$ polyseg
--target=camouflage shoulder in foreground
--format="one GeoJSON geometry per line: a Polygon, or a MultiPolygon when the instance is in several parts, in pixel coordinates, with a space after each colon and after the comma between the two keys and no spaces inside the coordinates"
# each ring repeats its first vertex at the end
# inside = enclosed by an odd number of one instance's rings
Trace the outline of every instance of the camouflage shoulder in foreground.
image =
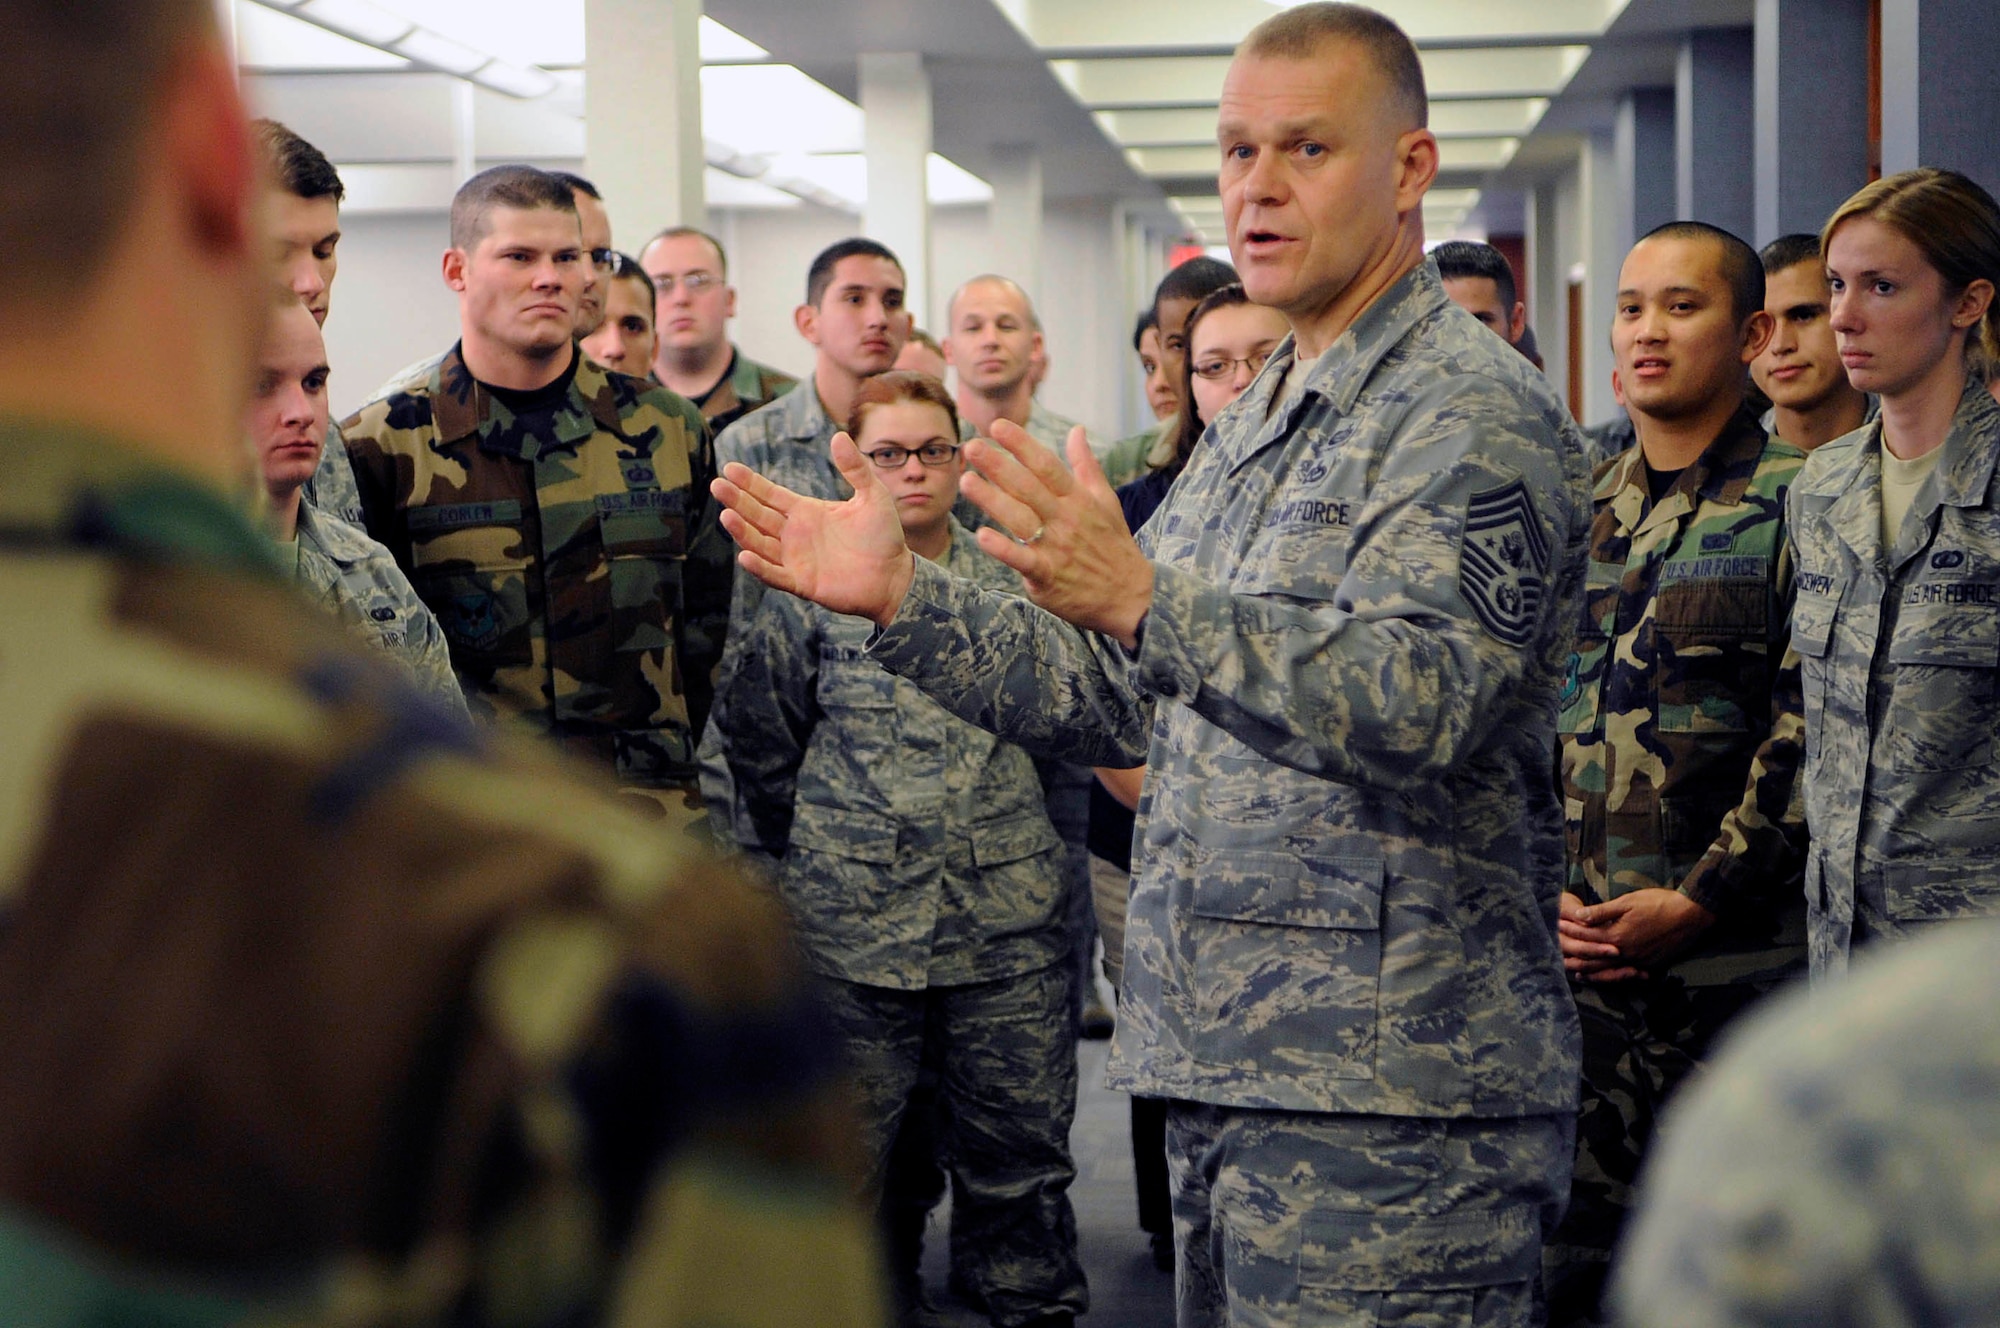
{"type": "Polygon", "coordinates": [[[1992,1219],[1992,1195],[2000,1189],[2000,1042],[1992,1012],[2000,999],[2000,931],[1982,922],[1872,959],[1858,957],[1852,978],[1832,993],[1797,993],[1748,1025],[1672,1114],[1646,1174],[1639,1213],[1614,1286],[1621,1322],[1632,1328],[1819,1328],[1823,1325],[1981,1324],[2000,1302],[2000,1227],[1992,1219]]]}
{"type": "Polygon", "coordinates": [[[0,1089],[0,1304],[31,1304],[59,1284],[87,1321],[110,1304],[143,1318],[197,1297],[223,1321],[481,1323],[699,1321],[726,1305],[731,1323],[880,1322],[864,1217],[841,1197],[852,1177],[823,1030],[771,895],[629,815],[543,753],[478,734],[295,594],[249,527],[217,497],[132,459],[116,442],[0,423],[0,635],[48,644],[0,658],[9,780],[0,813],[0,1046],[11,1069],[0,1089]],[[87,1045],[95,1073],[130,1090],[80,1099],[65,1066],[87,1045]]]}

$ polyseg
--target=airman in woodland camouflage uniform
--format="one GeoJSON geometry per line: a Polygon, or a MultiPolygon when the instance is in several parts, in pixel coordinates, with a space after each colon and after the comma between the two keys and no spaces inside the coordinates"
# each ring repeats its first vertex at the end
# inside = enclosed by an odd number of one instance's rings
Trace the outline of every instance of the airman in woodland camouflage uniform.
{"type": "Polygon", "coordinates": [[[660,232],[639,251],[639,263],[655,285],[658,334],[652,368],[656,378],[696,404],[716,437],[737,420],[788,393],[799,380],[750,358],[728,339],[728,322],[736,311],[736,292],[728,282],[728,259],[719,238],[691,226],[674,226],[660,232]]]}
{"type": "MultiPolygon", "coordinates": [[[[640,380],[602,370],[565,339],[569,367],[526,398],[475,379],[462,341],[421,386],[369,404],[342,424],[373,535],[389,547],[444,626],[460,682],[475,715],[509,720],[607,766],[625,790],[654,796],[679,819],[693,818],[694,748],[726,613],[728,564],[690,562],[690,544],[714,510],[703,489],[712,467],[701,417],[684,400],[640,380]]],[[[564,217],[559,205],[492,208],[502,218],[564,217]]],[[[563,290],[557,263],[548,278],[551,307],[563,290]]],[[[477,239],[480,254],[507,238],[504,232],[477,239]]],[[[467,297],[466,332],[476,332],[477,305],[467,297]]]]}
{"type": "Polygon", "coordinates": [[[710,392],[695,402],[713,433],[718,434],[737,420],[789,393],[799,383],[796,378],[750,359],[738,350],[732,356],[730,369],[710,392]]]}
{"type": "Polygon", "coordinates": [[[1563,931],[1583,1032],[1582,1098],[1570,1206],[1547,1254],[1552,1325],[1596,1323],[1606,1275],[1660,1108],[1735,1015],[1804,965],[1803,824],[1793,795],[1802,739],[1797,660],[1787,649],[1792,577],[1783,513],[1786,490],[1803,464],[1803,453],[1766,436],[1744,399],[1743,370],[1769,334],[1757,255],[1733,235],[1696,224],[1675,224],[1644,237],[1624,263],[1612,340],[1644,440],[1598,470],[1586,602],[1559,702],[1560,764],[1570,851],[1563,931]]]}
{"type": "Polygon", "coordinates": [[[247,122],[207,0],[125,0],[108,8],[26,0],[8,6],[8,50],[22,68],[0,86],[1,236],[50,260],[0,270],[0,696],[0,1208],[0,1301],[9,1324],[381,1325],[385,1327],[879,1323],[863,1216],[840,1197],[848,1179],[838,1086],[776,899],[606,800],[544,752],[470,729],[300,596],[227,492],[246,482],[238,411],[269,278],[247,122]],[[138,337],[160,349],[120,365],[118,388],[144,404],[113,437],[87,423],[103,411],[102,363],[138,337]]]}
{"type": "Polygon", "coordinates": [[[1988,1324],[2000,1299],[2000,1225],[1993,1220],[1992,1196],[2000,1190],[2000,1043],[1993,1014],[2000,1005],[2000,934],[1987,922],[1859,960],[1852,979],[1834,991],[1800,992],[1752,1018],[1672,1111],[1644,1178],[1639,1207],[1613,1283],[1619,1322],[1633,1328],[1874,1328],[1988,1324]]]}

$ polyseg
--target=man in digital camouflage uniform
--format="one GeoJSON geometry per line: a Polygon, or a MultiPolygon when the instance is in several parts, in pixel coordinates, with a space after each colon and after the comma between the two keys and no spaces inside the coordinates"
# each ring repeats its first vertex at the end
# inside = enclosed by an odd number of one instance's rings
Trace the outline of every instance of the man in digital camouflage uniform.
{"type": "Polygon", "coordinates": [[[385,548],[357,528],[302,501],[301,487],[314,475],[328,427],[327,389],[330,372],[317,322],[289,290],[280,289],[270,312],[257,367],[256,384],[246,415],[246,429],[270,506],[269,525],[299,584],[366,639],[401,661],[420,686],[462,717],[465,713],[443,632],[385,548]]]}
{"type": "Polygon", "coordinates": [[[1792,798],[1803,732],[1797,660],[1788,650],[1793,577],[1783,506],[1804,454],[1765,434],[1745,399],[1745,370],[1771,334],[1758,255],[1735,236],[1699,223],[1673,223],[1642,238],[1622,265],[1611,341],[1640,442],[1597,471],[1588,584],[1582,619],[1560,703],[1561,772],[1571,852],[1561,936],[1583,1030],[1583,1085],[1570,1207],[1547,1254],[1552,1325],[1600,1323],[1605,1278],[1661,1108],[1735,1015],[1804,966],[1803,825],[1792,798]]]}
{"type": "Polygon", "coordinates": [[[462,338],[423,382],[368,404],[342,424],[372,535],[387,545],[445,628],[460,683],[475,717],[503,719],[603,765],[626,792],[653,799],[678,823],[699,819],[693,754],[726,621],[730,567],[719,540],[706,561],[688,556],[715,510],[703,489],[713,468],[701,416],[684,399],[590,363],[571,338],[583,260],[571,191],[534,167],[496,167],[468,181],[455,199],[447,281],[460,295],[462,338]]]}
{"type": "Polygon", "coordinates": [[[1830,990],[1798,991],[1750,1018],[1671,1111],[1640,1188],[1638,1208],[1613,1281],[1618,1322],[1631,1328],[1904,1328],[1990,1323],[2000,1298],[2000,1224],[1993,1221],[1993,1196],[2000,1186],[2000,933],[1991,922],[1975,922],[1961,930],[1935,933],[1888,952],[1858,959],[1852,978],[1830,990]]]}
{"type": "MultiPolygon", "coordinates": [[[[1554,934],[1563,867],[1561,807],[1551,777],[1556,699],[1580,605],[1590,519],[1581,438],[1542,374],[1450,302],[1422,252],[1421,202],[1438,165],[1415,48],[1387,18],[1357,6],[1309,3],[1267,20],[1248,36],[1226,75],[1218,125],[1231,249],[1251,297],[1284,310],[1295,328],[1134,543],[1088,449],[1071,449],[1072,474],[1015,429],[969,445],[965,490],[1008,531],[981,531],[980,546],[1017,570],[1033,603],[980,590],[910,556],[879,483],[838,504],[796,496],[732,465],[720,486],[749,570],[883,627],[868,653],[970,720],[1039,753],[1122,767],[1148,761],[1111,1086],[1168,1098],[1181,1325],[1540,1324],[1541,1244],[1567,1193],[1578,1065],[1576,1021],[1554,934]]],[[[858,487],[870,472],[850,450],[842,467],[858,487]]]]}
{"type": "Polygon", "coordinates": [[[473,730],[417,693],[396,668],[301,600],[234,498],[251,484],[240,413],[273,272],[257,218],[258,165],[229,57],[207,0],[22,0],[7,7],[12,74],[0,86],[0,244],[40,260],[0,270],[0,717],[0,1302],[9,1324],[285,1325],[872,1325],[882,1322],[864,1215],[846,1202],[852,1140],[780,910],[767,893],[607,800],[544,750],[473,730]]]}
{"type": "Polygon", "coordinates": [[[736,312],[736,291],[728,282],[727,257],[719,240],[694,227],[671,227],[657,235],[640,251],[639,262],[656,287],[657,338],[653,369],[660,382],[694,402],[717,437],[734,421],[788,393],[799,380],[750,358],[728,339],[728,321],[736,312]]]}

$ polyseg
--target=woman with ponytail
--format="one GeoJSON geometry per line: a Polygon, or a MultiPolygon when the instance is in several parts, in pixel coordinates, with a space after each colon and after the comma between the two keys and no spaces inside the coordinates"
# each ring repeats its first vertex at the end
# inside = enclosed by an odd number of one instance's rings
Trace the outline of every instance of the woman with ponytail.
{"type": "Polygon", "coordinates": [[[1800,657],[1804,696],[1806,814],[1812,839],[1806,881],[1814,979],[1843,972],[1852,946],[1915,934],[1940,922],[2000,913],[2000,507],[2000,409],[1975,370],[1984,356],[2000,354],[2000,208],[1983,188],[1957,172],[1922,169],[1875,181],[1837,209],[1821,233],[1839,352],[1852,384],[1881,398],[1880,418],[1814,452],[1788,496],[1798,572],[1791,644],[1800,657]]]}

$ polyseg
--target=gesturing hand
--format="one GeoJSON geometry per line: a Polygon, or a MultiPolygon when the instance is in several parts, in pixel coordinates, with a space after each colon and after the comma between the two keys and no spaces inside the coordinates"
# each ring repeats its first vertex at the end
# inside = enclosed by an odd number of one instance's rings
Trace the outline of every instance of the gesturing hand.
{"type": "Polygon", "coordinates": [[[1120,505],[1079,427],[1068,438],[1069,469],[1018,426],[1004,420],[995,423],[993,441],[974,439],[963,452],[971,468],[961,482],[961,490],[1004,529],[983,528],[977,536],[981,548],[1019,573],[1031,601],[1079,627],[1109,634],[1129,648],[1136,643],[1137,628],[1152,602],[1154,570],[1129,532],[1120,505]]]}
{"type": "Polygon", "coordinates": [[[866,617],[885,627],[895,616],[914,576],[914,556],[907,548],[893,498],[844,431],[832,439],[832,459],[855,493],[842,503],[801,496],[734,462],[711,485],[712,494],[725,506],[721,522],[742,549],[737,559],[742,567],[772,587],[809,599],[833,611],[866,617]]]}

